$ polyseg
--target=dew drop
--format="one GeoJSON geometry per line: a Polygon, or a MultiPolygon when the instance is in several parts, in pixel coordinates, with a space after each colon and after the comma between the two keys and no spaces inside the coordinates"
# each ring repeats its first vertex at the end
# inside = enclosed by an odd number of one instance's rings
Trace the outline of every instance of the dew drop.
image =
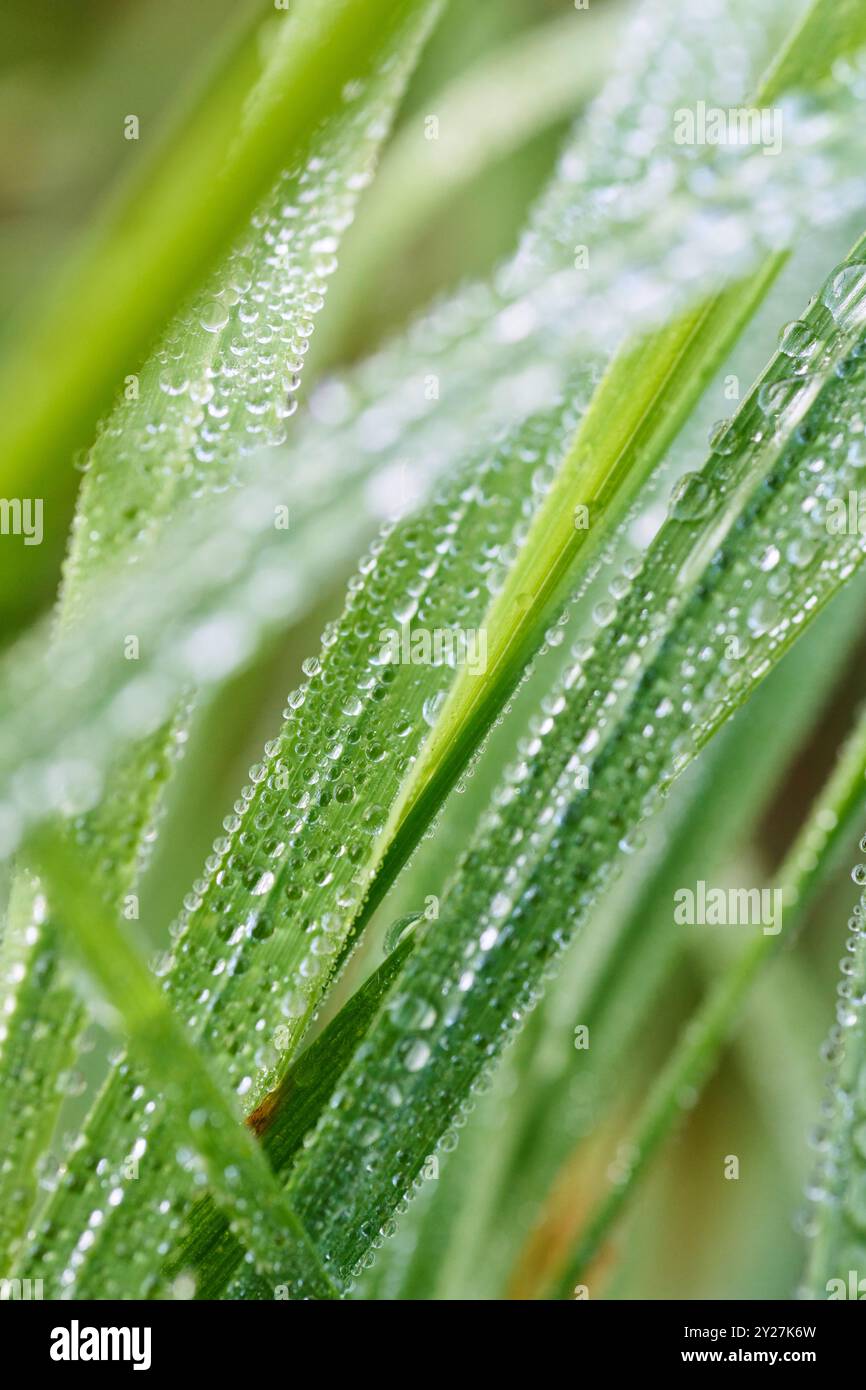
{"type": "Polygon", "coordinates": [[[229,312],[227,307],[218,300],[212,300],[203,305],[200,314],[200,324],[207,332],[216,333],[226,326],[229,320],[229,312]]]}

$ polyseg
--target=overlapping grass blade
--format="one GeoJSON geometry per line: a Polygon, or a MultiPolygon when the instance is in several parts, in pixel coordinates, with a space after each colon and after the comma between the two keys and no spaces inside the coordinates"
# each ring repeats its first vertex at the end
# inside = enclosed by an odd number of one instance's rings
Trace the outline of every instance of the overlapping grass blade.
{"type": "MultiPolygon", "coordinates": [[[[643,1033],[664,985],[684,951],[685,941],[670,912],[675,888],[723,869],[744,834],[743,802],[757,823],[769,788],[775,786],[790,752],[825,700],[859,630],[863,585],[854,583],[824,614],[751,698],[748,705],[700,756],[694,774],[682,779],[661,824],[629,868],[624,891],[594,912],[582,937],[571,947],[555,980],[500,1069],[508,1073],[480,1103],[461,1137],[459,1164],[447,1161],[431,1202],[420,1204],[416,1248],[409,1273],[413,1297],[502,1296],[562,1164],[589,1133],[618,1091],[623,1062],[643,1033]],[[575,1025],[586,1027],[589,1047],[575,1052],[575,1025]],[[482,1133],[467,1160],[466,1141],[479,1127],[482,1133]],[[497,1156],[498,1183],[491,1183],[491,1148],[497,1156]],[[487,1221],[477,1222],[478,1209],[487,1203],[487,1221]],[[474,1244],[466,1234],[479,1225],[474,1244]]],[[[415,1222],[416,1203],[400,1225],[415,1222]]],[[[379,1257],[390,1259],[391,1242],[379,1257]]]]}
{"type": "MultiPolygon", "coordinates": [[[[361,1044],[383,998],[417,943],[415,936],[404,939],[350,999],[323,1033],[300,1055],[283,1078],[278,1092],[271,1096],[246,1120],[249,1127],[260,1139],[273,1171],[284,1179],[307,1133],[313,1128],[356,1048],[361,1044]]],[[[197,1298],[219,1297],[244,1260],[244,1243],[226,1237],[228,1222],[209,1195],[197,1203],[188,1220],[188,1232],[169,1262],[165,1275],[170,1279],[182,1274],[194,1282],[197,1298]]]]}
{"type": "MultiPolygon", "coordinates": [[[[438,0],[406,6],[402,22],[377,51],[378,71],[344,90],[338,111],[323,124],[256,213],[253,226],[206,289],[180,316],[140,374],[127,378],[126,390],[89,455],[63,587],[58,632],[51,638],[46,624],[6,658],[5,753],[17,768],[5,801],[7,852],[31,823],[57,813],[76,814],[76,842],[113,902],[136,914],[135,886],[162,789],[186,729],[185,691],[212,683],[250,655],[263,633],[310,600],[324,569],[303,563],[314,551],[297,524],[323,503],[263,457],[285,438],[313,325],[337,261],[335,255],[427,31],[439,10],[438,0]],[[235,586],[230,551],[245,558],[250,587],[232,619],[224,595],[235,586]],[[289,525],[295,555],[287,573],[283,546],[266,560],[267,543],[285,539],[289,525]],[[202,595],[221,603],[219,624],[201,612],[202,595]],[[254,453],[253,488],[236,495],[249,470],[254,453]],[[154,657],[175,654],[154,671],[154,657]]],[[[49,1136],[59,1105],[58,1064],[70,1060],[85,1013],[57,977],[59,949],[49,904],[40,886],[25,879],[14,889],[2,952],[8,1016],[0,1052],[0,1088],[13,1121],[0,1181],[5,1251],[25,1227],[33,1188],[32,1150],[49,1136]]],[[[350,556],[364,540],[363,512],[355,508],[346,531],[350,556]]],[[[336,508],[331,517],[335,545],[339,532],[336,508]]],[[[258,101],[266,104],[270,68],[258,101]]]]}
{"type": "MultiPolygon", "coordinates": [[[[154,1078],[171,1105],[176,1135],[185,1139],[193,1152],[177,1159],[195,1174],[194,1153],[200,1161],[210,1190],[227,1211],[229,1226],[251,1254],[260,1275],[289,1288],[295,1298],[333,1298],[338,1294],[257,1143],[245,1129],[171,1009],[148,968],[121,932],[110,907],[96,899],[77,853],[61,833],[41,833],[36,847],[37,861],[49,895],[62,883],[62,907],[58,908],[61,923],[122,1024],[137,1059],[154,1078]]],[[[88,1224],[91,1232],[99,1225],[104,1213],[94,1210],[88,1224]]],[[[107,1196],[109,1206],[123,1199],[119,1187],[107,1196]]],[[[133,1167],[141,1156],[136,1150],[131,1156],[133,1167]]],[[[80,1249],[86,1248],[88,1238],[83,1235],[80,1249]]]]}
{"type": "Polygon", "coordinates": [[[438,929],[422,943],[341,1088],[342,1102],[322,1123],[315,1142],[300,1158],[289,1187],[316,1236],[349,1274],[366,1253],[359,1229],[379,1229],[411,1186],[423,1160],[457,1117],[477,1080],[536,997],[546,970],[613,871],[618,851],[671,782],[862,559],[863,537],[829,535],[817,497],[806,509],[814,476],[802,468],[806,433],[824,461],[822,496],[845,493],[856,466],[862,313],[855,287],[864,283],[859,246],[848,264],[833,275],[822,300],[806,315],[821,347],[808,375],[791,386],[783,352],[744,405],[705,478],[688,480],[618,613],[602,614],[596,649],[574,664],[561,690],[546,703],[544,735],[534,760],[513,769],[445,901],[438,929]],[[611,687],[594,675],[615,651],[623,675],[619,713],[603,698],[611,687]],[[578,775],[582,759],[589,766],[589,791],[578,775]],[[741,602],[745,577],[749,585],[749,609],[741,602]]]}

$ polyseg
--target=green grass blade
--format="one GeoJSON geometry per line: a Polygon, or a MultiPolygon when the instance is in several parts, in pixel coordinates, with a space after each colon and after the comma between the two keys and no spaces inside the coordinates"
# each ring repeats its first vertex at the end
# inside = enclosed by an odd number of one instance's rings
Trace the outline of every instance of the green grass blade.
{"type": "Polygon", "coordinates": [[[20,873],[12,886],[3,936],[0,942],[0,978],[4,983],[5,1017],[0,1033],[0,1122],[3,1134],[3,1161],[0,1168],[0,1266],[11,1270],[16,1249],[37,1196],[39,1164],[50,1143],[62,1097],[61,1077],[73,1064],[80,1016],[74,993],[62,980],[63,956],[54,932],[44,930],[45,899],[38,884],[20,873]]]}
{"type": "MultiPolygon", "coordinates": [[[[849,935],[840,965],[842,978],[837,988],[836,1020],[824,1048],[825,1059],[831,1064],[821,1122],[811,1138],[817,1155],[807,1191],[811,1204],[807,1230],[812,1238],[802,1294],[815,1299],[861,1299],[863,1295],[864,1239],[864,1196],[866,1192],[866,1164],[864,1160],[864,1112],[866,1105],[866,1031],[863,1026],[862,1010],[866,988],[866,956],[863,925],[866,908],[862,894],[848,922],[849,935]]],[[[859,863],[851,873],[856,883],[863,884],[864,867],[859,863]]]]}
{"type": "MultiPolygon", "coordinates": [[[[507,1278],[562,1165],[617,1094],[625,1062],[644,1031],[664,983],[683,954],[682,929],[674,924],[670,907],[675,889],[724,868],[744,835],[743,806],[748,804],[750,820],[759,821],[768,789],[776,785],[788,758],[829,694],[859,630],[863,585],[858,583],[841,596],[750,698],[748,705],[701,755],[693,775],[677,785],[670,809],[629,870],[625,892],[593,914],[580,941],[573,944],[554,983],[520,1037],[516,1051],[520,1087],[509,1103],[508,1120],[497,1146],[508,1151],[499,1192],[492,1194],[490,1222],[468,1265],[464,1286],[444,1288],[444,1296],[463,1297],[471,1284],[500,1271],[495,1296],[504,1294],[507,1278]],[[589,1049],[575,1052],[573,1030],[577,1022],[588,1028],[589,1049]]],[[[433,1241],[438,1217],[438,1192],[421,1231],[433,1241]]],[[[462,1156],[456,1185],[473,1201],[462,1156]]]]}
{"type": "Polygon", "coordinates": [[[518,681],[571,592],[578,563],[586,574],[592,561],[664,454],[729,348],[765,294],[782,262],[775,258],[746,283],[719,296],[652,335],[624,348],[614,359],[598,387],[524,547],[486,617],[488,661],[496,679],[483,685],[463,670],[453,686],[411,781],[391,813],[391,845],[370,899],[371,908],[384,893],[518,681]],[[587,508],[590,524],[582,530],[576,519],[578,506],[587,508]]]}
{"type": "MultiPolygon", "coordinates": [[[[403,941],[347,1002],[324,1032],[298,1057],[284,1077],[278,1093],[271,1095],[246,1122],[259,1139],[273,1171],[284,1181],[298,1152],[335,1090],[341,1074],[369,1028],[388,989],[398,975],[416,941],[412,938],[403,941]]],[[[244,1245],[228,1235],[228,1221],[209,1196],[196,1203],[189,1215],[186,1234],[168,1265],[167,1278],[183,1273],[194,1278],[197,1298],[219,1297],[244,1261],[244,1245]]],[[[263,1280],[258,1288],[264,1298],[272,1296],[263,1280]]]]}
{"type": "MultiPolygon", "coordinates": [[[[5,929],[0,944],[0,976],[7,984],[4,1025],[0,1034],[0,1123],[4,1136],[4,1154],[0,1172],[0,1266],[10,1268],[14,1249],[26,1229],[36,1194],[37,1165],[51,1138],[63,1100],[62,1075],[71,1068],[88,1015],[66,977],[54,906],[40,881],[23,870],[13,875],[5,929]]],[[[80,819],[73,830],[76,849],[118,911],[132,907],[146,844],[176,753],[173,725],[165,736],[145,743],[115,777],[115,798],[107,805],[80,819]]]]}
{"type": "MultiPolygon", "coordinates": [[[[171,1102],[172,1126],[200,1158],[211,1191],[229,1213],[229,1225],[257,1261],[261,1273],[276,1283],[287,1285],[295,1298],[334,1298],[337,1291],[253,1137],[245,1129],[167,1003],[165,995],[132,945],[127,941],[110,909],[95,898],[74,848],[61,836],[44,834],[36,847],[37,860],[50,893],[59,883],[63,886],[61,914],[64,932],[72,936],[89,972],[122,1022],[135,1062],[142,1065],[171,1102]]],[[[119,1200],[122,1194],[117,1188],[108,1200],[119,1200]]]]}
{"type": "MultiPolygon", "coordinates": [[[[176,318],[137,377],[134,397],[121,399],[89,454],[71,551],[66,568],[65,620],[82,609],[90,578],[120,556],[131,571],[181,504],[244,483],[241,460],[273,451],[286,441],[289,421],[295,413],[307,349],[337,265],[337,254],[362,192],[373,176],[376,158],[430,25],[440,9],[439,0],[413,0],[396,34],[383,34],[375,50],[378,71],[367,83],[353,82],[338,106],[259,203],[252,221],[205,287],[176,318]]],[[[288,483],[289,523],[293,525],[299,485],[288,483]]],[[[270,82],[266,77],[256,91],[256,105],[266,106],[270,82]]]]}
{"type": "Polygon", "coordinates": [[[840,60],[853,56],[866,42],[866,15],[857,0],[814,0],[805,10],[797,27],[761,82],[761,99],[768,102],[776,100],[779,95],[792,87],[821,82],[840,60]]]}

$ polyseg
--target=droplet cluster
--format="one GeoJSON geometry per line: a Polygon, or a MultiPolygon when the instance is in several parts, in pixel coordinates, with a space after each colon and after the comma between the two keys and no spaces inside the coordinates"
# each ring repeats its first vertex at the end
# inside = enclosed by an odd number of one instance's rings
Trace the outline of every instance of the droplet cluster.
{"type": "Polygon", "coordinates": [[[404,84],[414,46],[408,34],[399,60],[387,53],[378,72],[345,88],[342,108],[315,137],[310,154],[285,174],[253,216],[249,232],[211,281],[179,317],[140,374],[130,379],[83,467],[86,473],[67,573],[65,618],[82,603],[88,576],[119,553],[135,565],[143,547],[184,499],[200,497],[246,481],[238,466],[249,455],[286,442],[288,421],[297,409],[301,375],[315,320],[324,304],[342,236],[353,219],[358,198],[372,178],[375,157],[404,84]]]}
{"type": "Polygon", "coordinates": [[[579,308],[597,343],[617,341],[626,329],[664,319],[706,287],[748,272],[766,255],[793,244],[807,208],[809,224],[826,224],[857,211],[862,204],[862,159],[850,149],[866,84],[866,62],[839,62],[823,84],[808,95],[786,96],[765,109],[765,128],[738,140],[733,116],[730,139],[717,145],[701,139],[679,142],[677,132],[686,113],[743,111],[744,95],[757,89],[753,55],[762,52],[761,27],[789,17],[783,6],[755,8],[713,0],[698,10],[653,3],[642,6],[627,34],[617,74],[587,112],[584,141],[565,150],[556,181],[540,203],[515,260],[503,269],[500,281],[529,308],[546,270],[546,293],[579,308]],[[657,67],[647,62],[656,53],[657,67]]]}
{"type": "MultiPolygon", "coordinates": [[[[860,1298],[860,1283],[866,1269],[866,1032],[863,1013],[866,1002],[866,898],[861,897],[849,919],[846,952],[839,964],[841,976],[837,989],[836,1020],[822,1051],[830,1068],[820,1121],[810,1137],[815,1160],[807,1191],[809,1207],[802,1221],[804,1232],[812,1238],[811,1259],[804,1296],[825,1299],[830,1295],[860,1298]],[[829,1280],[841,1281],[834,1289],[829,1280]]],[[[851,876],[860,887],[866,882],[866,864],[856,864],[851,876]]]]}

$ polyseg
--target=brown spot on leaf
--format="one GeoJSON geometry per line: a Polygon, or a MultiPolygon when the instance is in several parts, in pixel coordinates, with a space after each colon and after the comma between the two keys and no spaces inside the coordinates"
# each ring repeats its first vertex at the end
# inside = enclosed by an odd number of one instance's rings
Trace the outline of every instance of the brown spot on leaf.
{"type": "Polygon", "coordinates": [[[270,1126],[280,1100],[282,1088],[277,1087],[266,1095],[259,1104],[245,1119],[246,1126],[260,1139],[270,1126]]]}

